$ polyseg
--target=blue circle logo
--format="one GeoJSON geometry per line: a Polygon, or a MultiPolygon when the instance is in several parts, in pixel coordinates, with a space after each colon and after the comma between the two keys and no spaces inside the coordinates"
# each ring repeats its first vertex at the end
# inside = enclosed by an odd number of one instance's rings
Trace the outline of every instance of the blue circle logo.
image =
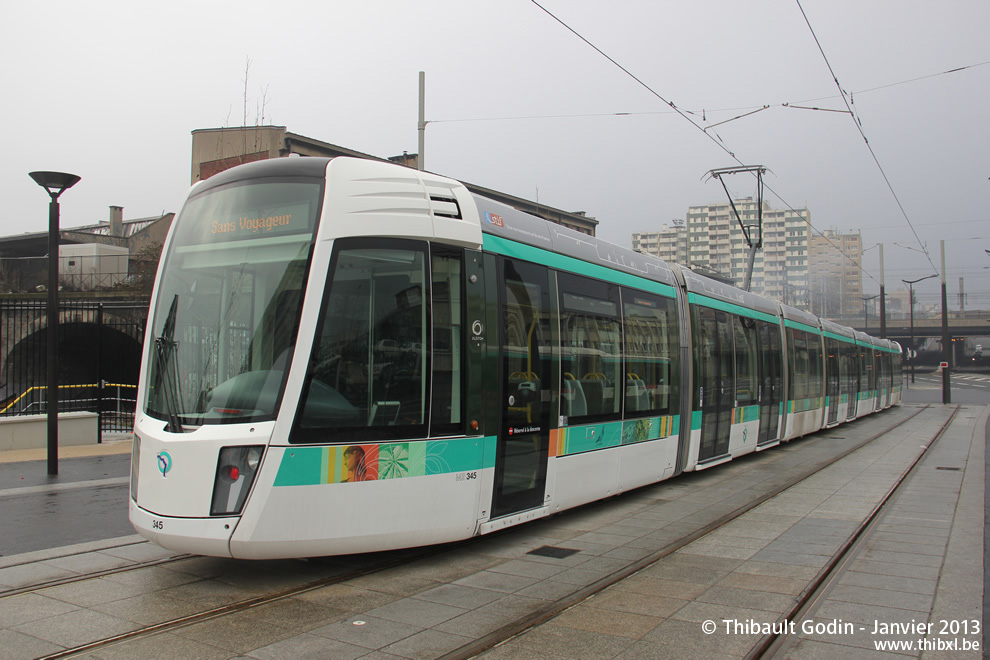
{"type": "Polygon", "coordinates": [[[162,451],[157,454],[157,468],[164,478],[172,467],[172,459],[170,455],[167,451],[162,451]]]}

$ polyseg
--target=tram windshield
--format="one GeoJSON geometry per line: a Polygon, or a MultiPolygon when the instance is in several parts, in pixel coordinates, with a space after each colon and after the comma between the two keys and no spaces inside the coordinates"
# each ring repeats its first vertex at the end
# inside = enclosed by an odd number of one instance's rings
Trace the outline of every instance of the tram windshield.
{"type": "Polygon", "coordinates": [[[170,430],[181,431],[181,425],[259,421],[274,418],[284,387],[285,378],[298,330],[300,310],[321,199],[321,182],[307,179],[257,179],[211,189],[189,199],[178,218],[161,277],[151,329],[149,384],[146,405],[147,414],[169,421],[170,430]]]}

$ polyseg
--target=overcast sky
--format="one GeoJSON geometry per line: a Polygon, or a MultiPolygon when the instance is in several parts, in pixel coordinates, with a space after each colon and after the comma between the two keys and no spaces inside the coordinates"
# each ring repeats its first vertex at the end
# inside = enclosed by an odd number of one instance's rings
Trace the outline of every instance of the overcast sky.
{"type": "MultiPolygon", "coordinates": [[[[652,230],[686,214],[687,206],[726,201],[718,182],[702,182],[706,170],[738,164],[709,137],[528,0],[260,2],[51,2],[6,4],[0,51],[0,88],[6,143],[0,171],[6,210],[0,217],[0,236],[47,229],[47,196],[26,175],[36,169],[77,173],[83,180],[62,197],[62,227],[105,221],[109,205],[122,205],[127,219],[177,210],[189,186],[191,130],[243,123],[245,62],[249,60],[247,124],[263,121],[303,135],[384,157],[417,150],[417,71],[427,71],[426,165],[428,170],[598,218],[599,237],[629,247],[631,232],[652,230]]],[[[884,242],[888,291],[934,271],[924,255],[893,244],[921,249],[849,114],[782,108],[781,103],[845,109],[831,75],[795,0],[626,1],[544,0],[540,3],[703,127],[770,105],[760,113],[712,129],[741,162],[770,167],[768,203],[775,208],[808,206],[816,229],[862,230],[865,247],[884,242]]],[[[802,0],[803,7],[909,219],[939,266],[938,240],[946,239],[950,295],[965,276],[970,307],[990,307],[990,130],[987,119],[990,90],[990,3],[985,0],[802,0]]],[[[754,181],[738,176],[728,182],[737,197],[755,194],[754,181]]],[[[935,300],[937,279],[918,285],[920,300],[935,300]]],[[[877,248],[866,252],[865,267],[878,282],[877,248]]],[[[866,292],[876,292],[876,283],[864,276],[866,292]]]]}

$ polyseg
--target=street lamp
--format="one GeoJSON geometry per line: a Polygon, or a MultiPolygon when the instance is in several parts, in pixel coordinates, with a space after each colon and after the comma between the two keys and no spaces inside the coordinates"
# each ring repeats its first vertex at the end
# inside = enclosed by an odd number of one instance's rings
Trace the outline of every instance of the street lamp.
{"type": "Polygon", "coordinates": [[[73,174],[56,172],[36,171],[28,174],[34,181],[48,192],[51,199],[49,209],[48,266],[47,331],[47,424],[48,474],[55,477],[58,473],[58,377],[57,360],[59,313],[58,300],[59,240],[59,207],[58,198],[63,192],[77,183],[81,177],[73,174]]]}
{"type": "Polygon", "coordinates": [[[913,326],[914,316],[913,311],[914,305],[913,285],[921,281],[932,278],[937,277],[937,274],[932,274],[928,276],[913,280],[902,280],[909,288],[910,329],[910,340],[912,355],[910,359],[911,371],[910,369],[911,383],[915,383],[915,361],[916,353],[914,337],[914,324],[913,326]]]}

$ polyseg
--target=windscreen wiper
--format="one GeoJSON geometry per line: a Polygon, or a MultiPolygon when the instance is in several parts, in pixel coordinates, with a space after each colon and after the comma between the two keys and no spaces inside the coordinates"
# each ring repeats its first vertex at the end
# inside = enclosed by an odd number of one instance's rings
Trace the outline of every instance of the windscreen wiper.
{"type": "Polygon", "coordinates": [[[184,431],[176,411],[178,407],[178,390],[177,374],[173,369],[170,377],[168,367],[174,363],[174,354],[177,343],[173,340],[178,298],[178,293],[173,299],[161,333],[154,341],[155,345],[159,380],[162,386],[161,397],[165,405],[168,423],[165,430],[174,433],[183,433],[184,431]]]}

